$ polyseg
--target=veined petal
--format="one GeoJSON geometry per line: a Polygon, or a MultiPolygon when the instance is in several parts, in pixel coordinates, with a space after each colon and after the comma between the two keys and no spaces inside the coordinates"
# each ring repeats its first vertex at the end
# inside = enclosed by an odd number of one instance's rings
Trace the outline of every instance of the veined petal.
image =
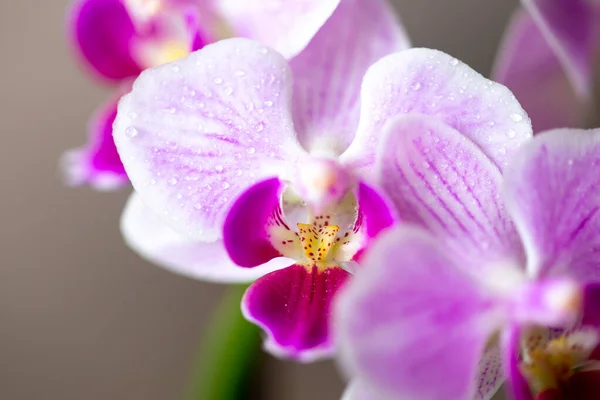
{"type": "Polygon", "coordinates": [[[61,167],[67,184],[75,186],[88,184],[99,190],[109,190],[116,189],[128,184],[129,180],[126,173],[114,143],[112,133],[112,128],[117,112],[117,99],[111,99],[91,118],[88,124],[88,143],[82,147],[68,151],[62,156],[61,167]]]}
{"type": "Polygon", "coordinates": [[[328,19],[338,6],[341,0],[274,0],[269,2],[238,0],[220,0],[216,4],[221,14],[228,23],[236,36],[243,36],[256,40],[273,48],[289,59],[302,51],[328,19]]]}
{"type": "Polygon", "coordinates": [[[191,278],[215,282],[251,282],[266,274],[292,264],[289,260],[280,258],[252,269],[241,268],[231,261],[221,240],[209,243],[192,240],[174,231],[143,203],[139,195],[134,192],[129,199],[121,217],[121,230],[127,244],[138,254],[145,259],[171,271],[191,278]]]}
{"type": "Polygon", "coordinates": [[[514,15],[505,34],[492,75],[492,79],[506,85],[515,95],[532,120],[532,125],[535,132],[564,127],[582,127],[585,108],[577,97],[557,56],[544,37],[530,15],[523,10],[518,10],[514,15]]]}
{"type": "Polygon", "coordinates": [[[68,14],[69,34],[78,52],[93,71],[103,78],[114,81],[120,81],[124,79],[137,76],[143,70],[134,59],[130,46],[135,34],[134,24],[122,0],[76,0],[68,14]]]}
{"type": "Polygon", "coordinates": [[[577,94],[582,97],[586,98],[592,95],[593,65],[593,52],[595,43],[593,39],[595,19],[593,6],[590,1],[584,0],[522,0],[522,3],[537,24],[548,43],[554,51],[562,64],[577,94]]]}
{"type": "Polygon", "coordinates": [[[289,62],[294,76],[293,103],[294,120],[300,141],[309,152],[339,155],[348,147],[355,135],[360,113],[360,88],[364,75],[370,66],[384,56],[410,47],[408,38],[387,0],[342,0],[337,9],[304,50],[289,62]]]}
{"type": "Polygon", "coordinates": [[[146,71],[135,82],[132,92],[120,101],[114,132],[115,142],[131,181],[148,206],[161,215],[177,230],[200,240],[211,241],[219,238],[227,210],[240,193],[257,181],[269,176],[286,178],[298,159],[304,154],[296,139],[290,111],[290,74],[286,61],[278,54],[248,39],[229,39],[208,46],[179,61],[146,71]]]}
{"type": "Polygon", "coordinates": [[[277,356],[290,357],[303,361],[311,361],[324,356],[329,356],[333,352],[334,344],[329,332],[329,322],[331,301],[349,274],[338,266],[321,269],[316,266],[295,265],[269,274],[261,278],[251,285],[244,296],[242,304],[242,310],[247,319],[262,327],[268,335],[265,345],[266,350],[277,356]]]}
{"type": "Polygon", "coordinates": [[[460,269],[460,260],[453,260],[432,236],[414,228],[402,227],[384,232],[366,256],[361,269],[338,298],[335,323],[342,359],[352,376],[384,391],[395,398],[424,399],[471,399],[476,394],[478,365],[490,336],[499,326],[498,303],[470,276],[460,269]]]}
{"type": "Polygon", "coordinates": [[[411,49],[387,56],[370,67],[365,76],[361,92],[361,115],[356,137],[348,149],[341,157],[342,161],[358,167],[366,167],[373,163],[385,124],[393,117],[402,114],[423,114],[437,117],[473,141],[491,159],[502,169],[521,144],[532,136],[530,121],[518,102],[507,88],[488,80],[461,62],[442,52],[428,49],[411,49]]]}
{"type": "Polygon", "coordinates": [[[542,133],[524,147],[505,173],[505,188],[507,207],[521,236],[527,253],[528,269],[532,277],[560,272],[585,280],[599,281],[600,277],[598,250],[600,246],[600,174],[594,173],[600,165],[600,130],[576,130],[562,129],[542,133]]]}
{"type": "Polygon", "coordinates": [[[496,265],[501,262],[524,261],[519,238],[499,196],[502,178],[499,168],[469,139],[437,118],[420,115],[406,115],[397,117],[388,124],[386,136],[382,143],[378,169],[382,188],[387,192],[395,206],[401,220],[423,227],[451,246],[475,270],[496,265]]]}

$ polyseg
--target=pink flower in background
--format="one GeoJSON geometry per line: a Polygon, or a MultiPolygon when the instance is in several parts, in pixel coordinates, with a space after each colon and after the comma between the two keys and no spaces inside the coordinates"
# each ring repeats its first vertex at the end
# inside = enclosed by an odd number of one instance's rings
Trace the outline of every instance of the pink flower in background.
{"type": "Polygon", "coordinates": [[[63,169],[67,182],[72,185],[89,184],[98,189],[106,190],[121,187],[129,182],[115,148],[111,135],[118,99],[130,90],[131,81],[139,75],[143,70],[179,59],[211,42],[230,35],[251,37],[275,48],[287,57],[292,57],[303,49],[336,8],[341,0],[311,0],[291,3],[283,0],[264,2],[234,0],[76,0],[69,12],[68,19],[70,40],[80,59],[93,76],[106,83],[116,87],[116,95],[102,107],[90,121],[88,128],[88,143],[83,147],[67,152],[63,158],[63,169]]]}
{"type": "Polygon", "coordinates": [[[384,56],[408,45],[385,2],[345,0],[302,52],[287,62],[282,55],[256,42],[236,38],[213,44],[180,61],[144,72],[120,105],[115,130],[117,148],[140,200],[133,200],[124,215],[123,226],[129,243],[148,258],[160,260],[183,274],[216,280],[221,272],[230,280],[237,264],[240,276],[248,278],[255,268],[275,270],[253,282],[244,297],[243,309],[247,318],[263,327],[268,335],[266,346],[272,353],[310,360],[333,351],[328,325],[331,299],[372,238],[395,220],[377,189],[371,186],[379,139],[391,117],[409,113],[430,115],[461,130],[469,138],[490,152],[490,157],[503,166],[520,143],[531,136],[530,122],[508,89],[488,81],[456,59],[434,50],[413,49],[384,56]],[[186,242],[188,263],[174,257],[173,240],[162,244],[148,232],[166,228],[148,229],[148,223],[132,217],[144,203],[182,236],[177,247],[179,253],[186,242]]]}
{"type": "Polygon", "coordinates": [[[193,5],[161,0],[78,0],[71,8],[69,18],[71,40],[82,62],[94,76],[109,84],[116,86],[117,95],[103,106],[90,121],[88,129],[89,141],[84,147],[66,152],[63,162],[67,182],[72,185],[89,184],[98,189],[113,189],[129,182],[112,139],[112,127],[116,114],[117,103],[120,97],[130,90],[131,80],[136,77],[145,69],[178,59],[201,47],[213,38],[209,32],[202,32],[198,23],[197,10],[193,5]]]}
{"type": "Polygon", "coordinates": [[[502,356],[513,396],[518,400],[540,398],[586,379],[578,372],[597,369],[594,352],[600,337],[600,257],[598,251],[600,240],[600,184],[596,170],[600,162],[600,131],[558,130],[542,133],[522,148],[503,174],[497,164],[479,147],[456,130],[427,116],[398,118],[390,129],[380,163],[381,183],[397,209],[399,218],[409,224],[385,232],[363,259],[363,269],[339,299],[337,319],[343,363],[357,380],[350,397],[367,387],[377,388],[371,399],[403,398],[420,399],[489,399],[502,382],[498,354],[502,356]]]}
{"type": "Polygon", "coordinates": [[[508,28],[499,53],[492,79],[507,85],[515,94],[532,119],[534,130],[540,132],[549,129],[565,127],[581,127],[585,125],[594,104],[594,74],[597,70],[595,61],[600,48],[600,6],[589,0],[521,0],[524,7],[516,12],[508,28]]]}

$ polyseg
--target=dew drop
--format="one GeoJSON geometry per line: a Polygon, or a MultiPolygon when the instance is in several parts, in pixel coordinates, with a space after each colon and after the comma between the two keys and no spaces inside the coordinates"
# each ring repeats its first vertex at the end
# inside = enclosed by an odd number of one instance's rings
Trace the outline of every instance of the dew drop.
{"type": "Polygon", "coordinates": [[[411,90],[416,91],[420,90],[421,86],[421,83],[417,82],[414,83],[410,86],[411,90]]]}
{"type": "Polygon", "coordinates": [[[218,172],[222,172],[223,170],[223,166],[219,164],[220,165],[216,165],[215,168],[215,170],[218,172]]]}
{"type": "Polygon", "coordinates": [[[247,153],[250,154],[254,154],[256,150],[254,147],[250,147],[247,149],[247,153]]]}
{"type": "Polygon", "coordinates": [[[178,181],[177,179],[173,177],[168,180],[168,183],[172,186],[176,185],[178,181]]]}
{"type": "Polygon", "coordinates": [[[242,70],[236,70],[234,73],[236,76],[241,77],[246,75],[246,72],[242,70]]]}
{"type": "Polygon", "coordinates": [[[515,113],[513,114],[511,114],[510,117],[514,122],[519,122],[523,120],[523,116],[521,114],[515,113]]]}
{"type": "Polygon", "coordinates": [[[223,79],[219,77],[215,77],[217,78],[214,78],[214,83],[217,84],[221,84],[223,81],[223,79]]]}
{"type": "Polygon", "coordinates": [[[133,127],[128,127],[125,131],[125,133],[128,137],[133,138],[135,138],[139,133],[137,129],[133,127]]]}
{"type": "Polygon", "coordinates": [[[506,134],[509,138],[515,138],[516,136],[516,132],[513,130],[511,129],[507,131],[506,134]]]}
{"type": "Polygon", "coordinates": [[[449,61],[449,63],[451,66],[455,66],[458,65],[459,61],[457,60],[459,59],[453,58],[449,61]]]}
{"type": "Polygon", "coordinates": [[[273,106],[273,101],[267,100],[268,101],[264,101],[264,106],[265,104],[268,108],[269,107],[273,106]]]}
{"type": "Polygon", "coordinates": [[[233,92],[233,88],[231,87],[226,87],[223,91],[223,92],[226,96],[230,96],[233,92]]]}
{"type": "Polygon", "coordinates": [[[258,132],[260,132],[264,130],[265,124],[265,123],[261,121],[262,122],[260,122],[255,126],[255,130],[258,132]]]}
{"type": "Polygon", "coordinates": [[[223,182],[222,184],[222,188],[224,189],[228,189],[230,186],[231,185],[227,182],[223,182]]]}

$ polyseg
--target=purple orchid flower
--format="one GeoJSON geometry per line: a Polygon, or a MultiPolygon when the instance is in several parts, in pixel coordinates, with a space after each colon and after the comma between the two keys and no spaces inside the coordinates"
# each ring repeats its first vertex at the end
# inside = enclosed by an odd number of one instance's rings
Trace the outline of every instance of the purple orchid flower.
{"type": "Polygon", "coordinates": [[[212,39],[210,32],[200,30],[196,10],[191,4],[161,0],[76,0],[69,13],[70,34],[74,48],[82,62],[93,75],[117,87],[116,96],[105,104],[90,121],[88,129],[89,141],[85,146],[67,152],[63,158],[63,168],[68,184],[75,185],[89,184],[98,189],[105,190],[117,188],[129,182],[112,139],[112,127],[116,115],[118,98],[130,90],[131,80],[139,75],[144,69],[180,58],[199,48],[212,39]]]}
{"type": "Polygon", "coordinates": [[[525,9],[517,10],[508,28],[491,78],[506,85],[513,91],[532,119],[535,131],[539,132],[555,128],[584,126],[593,102],[595,56],[600,48],[600,5],[588,0],[521,0],[525,9]]]}
{"type": "Polygon", "coordinates": [[[105,190],[119,188],[129,182],[112,140],[111,130],[116,112],[118,98],[129,92],[131,83],[143,70],[179,59],[215,40],[232,35],[258,39],[278,50],[287,57],[293,57],[303,49],[338,6],[340,0],[310,0],[290,4],[286,1],[257,3],[243,0],[76,0],[69,13],[69,36],[79,58],[92,75],[107,83],[117,87],[117,95],[103,106],[91,120],[88,129],[89,140],[86,146],[67,152],[63,159],[63,168],[67,183],[74,185],[90,184],[97,189],[105,190]]]}
{"type": "MultiPolygon", "coordinates": [[[[457,60],[434,50],[418,49],[392,52],[407,45],[405,39],[385,2],[356,0],[344,1],[306,49],[288,63],[283,56],[258,43],[236,38],[212,44],[180,61],[144,72],[121,102],[115,128],[116,145],[138,195],[144,202],[177,232],[184,234],[196,267],[193,271],[180,259],[169,264],[181,272],[204,278],[196,264],[205,258],[224,260],[226,251],[241,272],[259,266],[276,269],[250,285],[242,303],[245,316],[265,329],[268,335],[266,346],[272,353],[308,360],[330,353],[334,345],[329,335],[328,318],[331,300],[372,238],[395,221],[384,197],[370,184],[379,138],[385,124],[395,115],[411,113],[431,115],[463,131],[465,135],[489,150],[500,165],[508,161],[507,155],[532,133],[522,109],[507,89],[487,80],[457,60]],[[338,39],[341,34],[347,39],[341,47],[338,39]]],[[[124,215],[124,229],[141,252],[152,259],[150,238],[141,221],[127,217],[131,210],[124,215]]],[[[214,279],[221,269],[231,272],[230,264],[205,265],[214,279]]],[[[170,252],[166,242],[160,257],[170,252]]]]}
{"type": "Polygon", "coordinates": [[[598,174],[591,172],[600,162],[600,131],[558,130],[543,133],[522,147],[502,175],[497,163],[476,144],[448,125],[426,116],[397,118],[390,126],[379,166],[382,187],[387,191],[401,218],[409,224],[385,232],[364,257],[363,268],[341,296],[336,308],[339,341],[345,365],[362,386],[374,387],[381,392],[371,399],[401,398],[422,399],[489,399],[501,384],[500,359],[509,375],[514,399],[541,399],[552,390],[566,387],[582,368],[596,369],[591,353],[599,343],[600,301],[600,258],[597,253],[600,234],[598,174]]]}

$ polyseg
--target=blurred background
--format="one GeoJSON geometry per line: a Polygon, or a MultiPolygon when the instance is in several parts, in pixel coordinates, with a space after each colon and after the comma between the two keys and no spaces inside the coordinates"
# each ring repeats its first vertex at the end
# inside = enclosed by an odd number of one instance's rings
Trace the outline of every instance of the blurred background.
{"type": "MultiPolygon", "coordinates": [[[[106,98],[108,91],[93,85],[75,63],[65,42],[64,19],[67,0],[10,0],[0,2],[0,131],[2,135],[0,222],[2,227],[0,241],[0,398],[8,400],[34,399],[89,400],[176,400],[184,396],[198,342],[224,287],[183,278],[142,261],[125,246],[119,235],[118,219],[129,190],[112,193],[98,193],[86,188],[64,188],[58,172],[58,158],[64,150],[84,144],[86,122],[91,112],[106,98]]],[[[438,48],[460,59],[487,76],[505,26],[518,0],[487,1],[475,0],[395,0],[394,4],[415,46],[438,48]]],[[[299,365],[266,356],[265,400],[338,400],[344,386],[332,362],[299,365]]]]}

